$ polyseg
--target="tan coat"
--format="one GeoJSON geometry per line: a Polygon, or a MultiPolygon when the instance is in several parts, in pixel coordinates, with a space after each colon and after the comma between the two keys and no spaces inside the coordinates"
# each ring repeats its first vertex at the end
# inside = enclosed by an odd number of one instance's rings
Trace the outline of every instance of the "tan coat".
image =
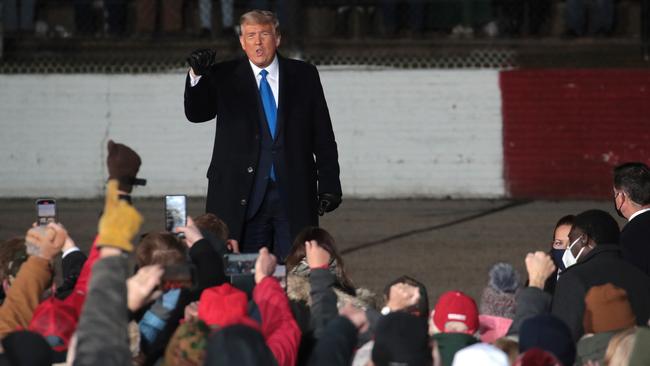
{"type": "Polygon", "coordinates": [[[18,329],[27,328],[32,318],[34,312],[40,301],[40,297],[51,282],[52,278],[52,272],[49,261],[40,257],[30,256],[25,263],[22,264],[11,287],[8,291],[4,302],[0,308],[0,338],[4,337],[8,334],[18,329]]]}

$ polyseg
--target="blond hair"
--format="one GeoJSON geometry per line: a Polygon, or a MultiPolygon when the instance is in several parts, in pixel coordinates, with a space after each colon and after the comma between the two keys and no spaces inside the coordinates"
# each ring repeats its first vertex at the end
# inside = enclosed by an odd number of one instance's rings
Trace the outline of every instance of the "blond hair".
{"type": "Polygon", "coordinates": [[[241,37],[242,31],[241,29],[244,24],[257,24],[262,25],[271,24],[273,27],[276,35],[280,35],[280,26],[279,21],[277,17],[273,12],[265,10],[254,9],[245,13],[241,15],[240,20],[240,26],[238,32],[241,37]]]}
{"type": "Polygon", "coordinates": [[[627,366],[633,349],[636,338],[636,327],[631,327],[616,334],[610,341],[607,348],[604,359],[604,366],[627,366]]]}

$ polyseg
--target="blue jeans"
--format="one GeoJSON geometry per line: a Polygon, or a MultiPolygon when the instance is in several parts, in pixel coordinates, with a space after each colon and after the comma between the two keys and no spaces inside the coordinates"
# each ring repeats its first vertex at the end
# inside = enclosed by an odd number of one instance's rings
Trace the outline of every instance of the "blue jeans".
{"type": "Polygon", "coordinates": [[[245,222],[244,233],[242,242],[241,253],[247,253],[256,252],[261,248],[265,246],[276,255],[279,262],[283,263],[288,254],[291,247],[289,220],[276,183],[269,181],[264,199],[257,213],[250,219],[245,222]]]}

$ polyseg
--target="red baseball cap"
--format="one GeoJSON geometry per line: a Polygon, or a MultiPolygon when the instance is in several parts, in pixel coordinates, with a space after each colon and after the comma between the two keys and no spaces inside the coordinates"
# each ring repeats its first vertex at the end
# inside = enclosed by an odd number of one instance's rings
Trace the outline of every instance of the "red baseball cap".
{"type": "Polygon", "coordinates": [[[462,323],[466,325],[468,329],[465,333],[473,334],[479,329],[479,315],[477,306],[474,300],[469,296],[459,291],[448,291],[441,295],[436,305],[432,316],[434,325],[442,332],[445,332],[445,326],[447,322],[453,321],[462,323]]]}
{"type": "Polygon", "coordinates": [[[242,324],[250,326],[258,330],[260,325],[247,315],[247,311],[248,299],[246,293],[234,287],[228,283],[218,286],[212,287],[204,290],[201,295],[198,307],[198,318],[211,326],[224,327],[235,324],[242,324]]]}

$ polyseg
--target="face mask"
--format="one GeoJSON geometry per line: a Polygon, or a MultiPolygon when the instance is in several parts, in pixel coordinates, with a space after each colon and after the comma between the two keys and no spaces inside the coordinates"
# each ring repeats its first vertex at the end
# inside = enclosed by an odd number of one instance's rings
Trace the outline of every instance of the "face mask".
{"type": "Polygon", "coordinates": [[[616,203],[616,199],[619,194],[623,194],[619,192],[617,192],[614,197],[614,204],[616,213],[622,218],[625,219],[627,219],[623,214],[621,210],[622,205],[621,203],[621,207],[617,207],[616,203]]]}
{"type": "Polygon", "coordinates": [[[571,244],[565,251],[562,257],[562,261],[566,269],[567,268],[568,268],[576,263],[579,257],[584,249],[584,247],[579,251],[578,255],[574,257],[574,256],[571,250],[574,245],[583,237],[581,236],[571,243],[571,244]]]}
{"type": "Polygon", "coordinates": [[[559,268],[561,272],[562,271],[566,268],[564,264],[562,259],[564,254],[566,250],[564,249],[558,249],[552,248],[551,251],[551,256],[553,261],[557,268],[559,268]]]}

